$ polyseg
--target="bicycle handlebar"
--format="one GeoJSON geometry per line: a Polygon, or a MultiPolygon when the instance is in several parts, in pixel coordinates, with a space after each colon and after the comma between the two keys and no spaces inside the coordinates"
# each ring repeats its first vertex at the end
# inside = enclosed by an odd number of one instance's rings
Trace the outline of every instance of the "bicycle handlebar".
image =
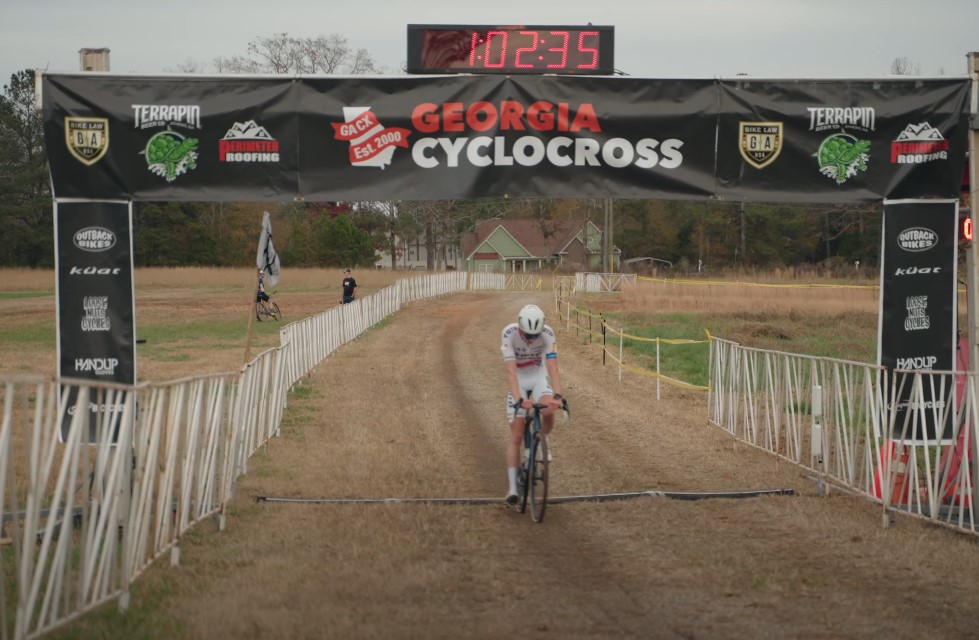
{"type": "MultiPolygon", "coordinates": [[[[559,408],[564,411],[570,413],[569,408],[568,402],[567,398],[561,397],[561,405],[559,408]]],[[[550,404],[537,403],[533,403],[531,408],[542,410],[551,408],[550,404]]],[[[521,409],[523,400],[521,400],[511,405],[515,409],[521,409]]]]}

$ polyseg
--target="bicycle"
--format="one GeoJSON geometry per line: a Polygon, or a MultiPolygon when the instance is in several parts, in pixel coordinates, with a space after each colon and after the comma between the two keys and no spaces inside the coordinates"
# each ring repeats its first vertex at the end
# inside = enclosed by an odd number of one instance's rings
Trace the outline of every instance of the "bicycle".
{"type": "Polygon", "coordinates": [[[273,295],[277,292],[274,290],[267,301],[259,300],[257,301],[256,314],[258,321],[263,321],[263,316],[267,318],[271,318],[278,322],[281,318],[281,314],[278,304],[271,300],[271,295],[273,295]]]}
{"type": "MultiPolygon", "coordinates": [[[[526,414],[524,428],[524,444],[521,465],[518,471],[517,511],[524,514],[529,499],[531,507],[531,516],[534,522],[541,522],[546,511],[549,476],[549,460],[547,448],[547,441],[541,430],[541,410],[549,408],[549,404],[533,403],[533,411],[526,414]]],[[[568,411],[567,400],[562,398],[562,410],[568,411]]],[[[515,408],[519,409],[521,403],[515,403],[515,408]]]]}

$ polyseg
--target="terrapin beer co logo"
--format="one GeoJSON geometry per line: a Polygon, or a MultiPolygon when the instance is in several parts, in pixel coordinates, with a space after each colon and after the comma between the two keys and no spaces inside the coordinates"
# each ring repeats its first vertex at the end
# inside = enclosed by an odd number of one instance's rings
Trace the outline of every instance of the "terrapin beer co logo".
{"type": "Polygon", "coordinates": [[[70,116],[64,118],[65,124],[66,145],[71,155],[84,164],[90,166],[102,159],[107,151],[109,143],[109,124],[107,118],[84,117],[74,117],[70,116]]]}
{"type": "Polygon", "coordinates": [[[344,123],[332,123],[335,139],[350,141],[350,161],[353,166],[384,166],[390,163],[395,147],[408,147],[408,137],[415,133],[419,134],[411,145],[411,158],[415,165],[423,169],[454,168],[464,165],[481,167],[517,165],[531,167],[546,163],[557,167],[578,166],[636,167],[673,169],[681,166],[683,141],[673,138],[664,139],[644,138],[635,141],[619,137],[602,140],[587,136],[603,132],[594,105],[537,101],[527,105],[519,101],[504,100],[498,103],[480,101],[469,104],[457,102],[419,104],[412,110],[411,123],[414,130],[383,127],[369,107],[344,107],[344,123]],[[495,130],[534,133],[512,139],[484,134],[495,130]],[[552,134],[549,138],[538,134],[552,134]]]}
{"type": "Polygon", "coordinates": [[[199,105],[131,105],[134,112],[134,128],[144,130],[162,127],[167,127],[149,138],[145,147],[140,153],[145,159],[150,172],[165,179],[168,184],[197,167],[199,140],[174,130],[174,127],[190,130],[201,130],[200,109],[199,105]]]}
{"type": "Polygon", "coordinates": [[[279,159],[279,142],[273,138],[264,127],[259,125],[253,119],[243,123],[235,123],[232,127],[219,142],[219,158],[220,162],[237,163],[277,163],[279,159]]]}
{"type": "Polygon", "coordinates": [[[779,122],[739,122],[740,154],[746,162],[757,169],[761,169],[771,164],[779,155],[782,147],[783,123],[779,122]]]}
{"type": "Polygon", "coordinates": [[[940,160],[947,160],[949,144],[938,130],[933,128],[928,122],[916,124],[909,124],[891,144],[891,163],[896,164],[920,164],[940,160]]]}
{"type": "Polygon", "coordinates": [[[834,180],[837,185],[841,185],[868,169],[870,141],[859,137],[854,132],[868,133],[875,131],[875,110],[871,107],[849,107],[845,108],[817,107],[808,109],[810,120],[809,130],[815,132],[832,131],[830,135],[823,140],[814,156],[817,160],[820,173],[834,180]]]}

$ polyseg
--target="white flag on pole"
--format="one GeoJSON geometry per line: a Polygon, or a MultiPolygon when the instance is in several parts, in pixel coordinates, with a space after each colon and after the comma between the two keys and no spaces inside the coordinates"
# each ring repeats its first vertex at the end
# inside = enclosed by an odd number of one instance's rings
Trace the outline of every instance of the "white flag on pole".
{"type": "Polygon", "coordinates": [[[268,286],[275,286],[278,282],[280,278],[280,262],[277,254],[274,249],[272,231],[269,212],[265,211],[263,216],[262,229],[257,254],[257,267],[265,272],[268,286]]]}

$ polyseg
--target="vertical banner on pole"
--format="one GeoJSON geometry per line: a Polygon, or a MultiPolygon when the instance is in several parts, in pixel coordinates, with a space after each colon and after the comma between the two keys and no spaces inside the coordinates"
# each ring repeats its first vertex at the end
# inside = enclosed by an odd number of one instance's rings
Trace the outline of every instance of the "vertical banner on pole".
{"type": "MultiPolygon", "coordinates": [[[[884,218],[881,260],[881,288],[878,339],[878,364],[890,370],[933,370],[950,371],[954,369],[957,328],[957,276],[958,200],[895,200],[884,202],[884,218]]],[[[939,415],[953,416],[955,411],[934,411],[932,407],[924,412],[926,418],[922,430],[915,434],[903,434],[907,439],[934,441],[951,438],[951,419],[940,425],[936,424],[939,415]]],[[[910,384],[905,384],[892,409],[896,413],[894,438],[900,438],[909,406],[910,384]]],[[[925,403],[950,402],[952,388],[941,388],[924,388],[925,403]]]]}
{"type": "MultiPolygon", "coordinates": [[[[135,359],[135,307],[133,271],[131,202],[71,202],[55,201],[55,223],[59,377],[87,379],[134,385],[136,380],[135,359]]],[[[83,410],[90,416],[89,434],[82,439],[92,443],[100,420],[104,425],[107,418],[117,428],[125,402],[125,394],[95,394],[89,399],[88,407],[75,406],[76,387],[70,392],[64,422],[61,426],[61,438],[65,439],[73,414],[83,410]],[[106,397],[115,399],[106,403],[106,397]]]]}

